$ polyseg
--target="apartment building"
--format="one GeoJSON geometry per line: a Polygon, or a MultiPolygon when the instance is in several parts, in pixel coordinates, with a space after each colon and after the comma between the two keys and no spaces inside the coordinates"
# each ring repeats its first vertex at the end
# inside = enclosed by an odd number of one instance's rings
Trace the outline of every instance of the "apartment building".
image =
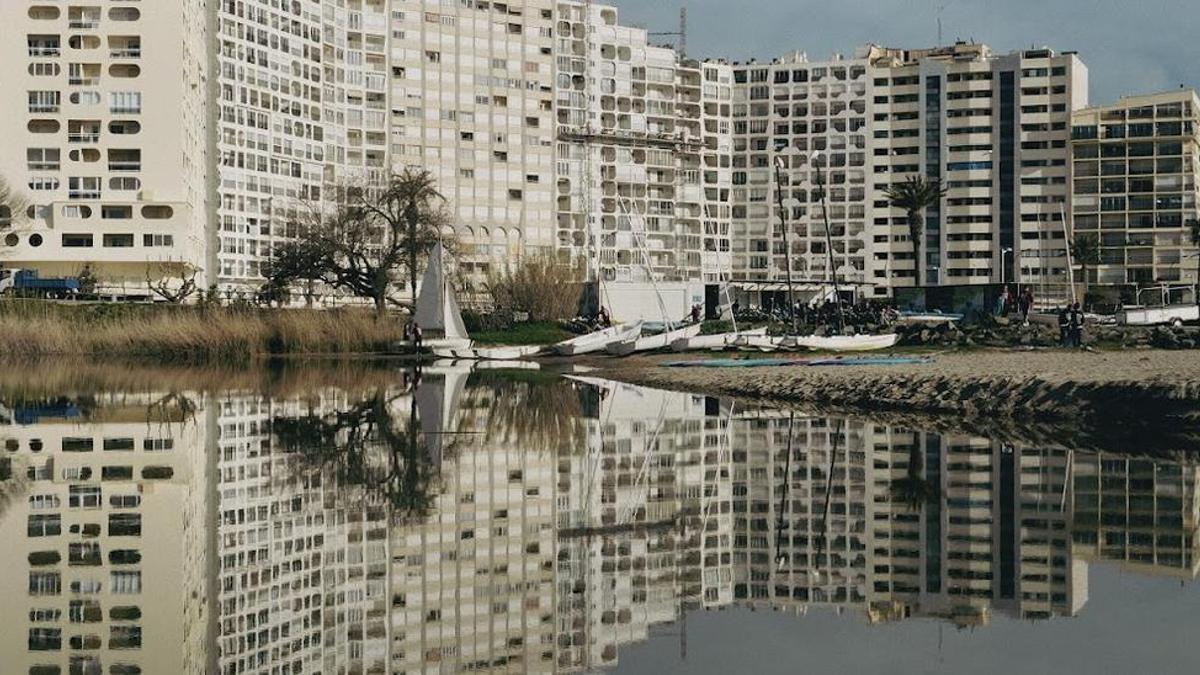
{"type": "Polygon", "coordinates": [[[749,291],[780,293],[789,269],[779,204],[787,225],[793,279],[814,295],[832,278],[827,247],[832,242],[832,270],[843,284],[869,297],[887,296],[896,288],[933,285],[966,286],[1017,282],[1051,290],[1066,284],[1065,220],[1068,170],[1065,160],[1071,113],[1087,105],[1087,70],[1075,54],[1039,49],[996,55],[984,44],[963,44],[920,51],[864,47],[849,57],[811,63],[800,53],[768,63],[735,65],[734,144],[735,222],[733,276],[749,291]],[[939,205],[927,211],[920,265],[915,260],[904,213],[889,206],[885,194],[889,187],[915,175],[941,181],[948,192],[939,205]],[[773,173],[780,162],[782,187],[773,173]]]}
{"type": "Polygon", "coordinates": [[[1088,285],[1108,287],[1127,301],[1133,301],[1135,288],[1161,284],[1190,286],[1197,283],[1197,249],[1191,241],[1189,222],[1199,216],[1196,179],[1200,165],[1200,99],[1192,90],[1178,90],[1156,94],[1123,98],[1115,104],[1089,108],[1074,113],[1071,141],[1072,213],[1071,229],[1075,236],[1093,237],[1099,247],[1099,260],[1088,262],[1088,285]]]}
{"type": "Polygon", "coordinates": [[[458,241],[459,270],[477,278],[504,270],[526,252],[550,251],[554,248],[555,188],[554,146],[555,6],[553,0],[521,0],[505,3],[473,2],[440,3],[390,2],[389,25],[390,166],[397,170],[410,165],[432,171],[454,217],[452,236],[458,241]]]}
{"type": "Polygon", "coordinates": [[[2,10],[5,57],[0,60],[0,77],[11,93],[0,105],[0,119],[4,120],[0,175],[30,203],[26,213],[3,213],[0,252],[6,266],[32,267],[47,275],[77,275],[88,263],[114,287],[145,286],[147,275],[174,275],[187,266],[202,267],[208,248],[205,225],[209,217],[209,164],[214,161],[205,131],[209,97],[208,43],[212,38],[210,19],[199,2],[166,3],[101,0],[86,3],[6,2],[2,10]]]}
{"type": "Polygon", "coordinates": [[[163,392],[140,394],[31,398],[0,404],[0,436],[7,451],[2,459],[6,508],[0,526],[6,544],[3,561],[8,571],[0,585],[7,602],[6,630],[0,640],[7,672],[153,672],[206,673],[211,621],[208,542],[213,523],[209,517],[207,428],[189,419],[189,409],[163,392]]]}

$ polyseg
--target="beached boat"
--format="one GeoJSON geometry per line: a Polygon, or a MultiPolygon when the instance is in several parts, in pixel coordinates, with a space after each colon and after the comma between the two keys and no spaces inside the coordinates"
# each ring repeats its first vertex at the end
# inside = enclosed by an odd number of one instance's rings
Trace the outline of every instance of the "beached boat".
{"type": "Polygon", "coordinates": [[[767,327],[756,329],[721,334],[709,335],[701,335],[690,338],[678,338],[669,345],[672,350],[678,352],[697,350],[720,350],[736,346],[737,341],[744,337],[761,337],[766,335],[767,327]]]}
{"type": "Polygon", "coordinates": [[[413,321],[423,331],[422,347],[443,358],[453,358],[454,350],[471,348],[472,344],[465,326],[459,306],[444,270],[444,249],[440,241],[431,252],[416,304],[413,321]]]}
{"type": "Polygon", "coordinates": [[[698,323],[655,335],[646,336],[635,339],[609,343],[605,349],[610,354],[620,356],[641,352],[651,351],[665,348],[680,339],[689,339],[697,337],[702,329],[702,325],[698,323]]]}
{"type": "Polygon", "coordinates": [[[774,352],[784,350],[783,343],[785,338],[774,336],[760,335],[762,336],[743,336],[738,338],[735,342],[733,346],[742,351],[759,352],[774,352]]]}
{"type": "Polygon", "coordinates": [[[533,356],[541,352],[543,348],[537,345],[531,346],[516,346],[470,347],[451,349],[453,358],[464,360],[497,361],[514,361],[533,356]]]}
{"type": "Polygon", "coordinates": [[[639,321],[633,323],[614,326],[555,344],[551,348],[555,353],[565,356],[573,356],[604,351],[609,344],[615,342],[622,342],[635,339],[640,336],[643,328],[643,322],[639,321]]]}
{"type": "Polygon", "coordinates": [[[874,351],[892,348],[897,344],[900,337],[896,334],[880,335],[829,336],[827,337],[813,336],[791,337],[784,339],[783,346],[820,351],[843,352],[855,352],[874,351]]]}

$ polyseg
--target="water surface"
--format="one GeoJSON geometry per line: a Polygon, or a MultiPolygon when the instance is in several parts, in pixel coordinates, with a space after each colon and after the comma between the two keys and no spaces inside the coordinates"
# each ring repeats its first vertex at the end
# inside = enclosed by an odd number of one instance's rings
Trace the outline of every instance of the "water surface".
{"type": "Polygon", "coordinates": [[[1200,466],[1186,450],[1144,457],[1136,447],[1100,452],[1074,449],[1069,439],[1036,445],[880,423],[868,419],[767,408],[726,398],[664,392],[596,379],[525,370],[474,370],[466,364],[442,364],[417,373],[388,367],[284,368],[260,372],[128,371],[93,367],[32,367],[0,374],[0,535],[2,541],[0,664],[4,673],[233,673],[588,672],[1191,673],[1198,668],[1190,643],[1196,630],[1200,466]]]}

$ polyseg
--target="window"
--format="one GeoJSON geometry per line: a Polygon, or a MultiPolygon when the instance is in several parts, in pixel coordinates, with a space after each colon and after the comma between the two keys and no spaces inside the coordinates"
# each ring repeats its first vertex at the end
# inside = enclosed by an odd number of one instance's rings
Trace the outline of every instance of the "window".
{"type": "Polygon", "coordinates": [[[58,513],[48,515],[32,515],[28,516],[27,527],[27,536],[31,537],[54,536],[61,534],[61,517],[58,513]]]}
{"type": "Polygon", "coordinates": [[[102,563],[100,545],[95,542],[72,542],[69,546],[68,564],[72,566],[98,566],[102,563]]]}
{"type": "Polygon", "coordinates": [[[140,536],[141,532],[141,521],[140,514],[134,513],[111,513],[108,519],[108,536],[140,536]]]}
{"type": "Polygon", "coordinates": [[[69,199],[91,200],[100,199],[102,195],[101,190],[101,178],[97,177],[71,177],[68,179],[69,199]]]}
{"type": "Polygon", "coordinates": [[[93,247],[94,243],[92,234],[62,234],[62,246],[65,248],[88,248],[93,247]]]}
{"type": "Polygon", "coordinates": [[[110,639],[108,645],[108,649],[135,649],[141,647],[142,643],[141,629],[139,626],[119,625],[111,626],[110,639]]]}
{"type": "Polygon", "coordinates": [[[173,247],[173,235],[165,234],[145,234],[143,237],[143,246],[148,247],[173,247]]]}
{"type": "Polygon", "coordinates": [[[110,573],[111,592],[115,594],[139,594],[141,591],[141,575],[140,571],[114,571],[110,573]]]}
{"type": "Polygon", "coordinates": [[[102,246],[108,248],[132,248],[134,245],[134,234],[104,234],[102,240],[102,246]]]}
{"type": "Polygon", "coordinates": [[[96,486],[84,486],[72,485],[69,490],[69,496],[68,505],[72,508],[100,508],[102,501],[101,492],[101,488],[96,486]]]}
{"type": "Polygon", "coordinates": [[[63,452],[89,452],[93,450],[93,439],[89,437],[64,437],[61,442],[61,448],[63,452]]]}
{"type": "Polygon", "coordinates": [[[141,111],[142,101],[141,92],[110,92],[109,97],[110,112],[113,114],[139,114],[141,111]]]}
{"type": "Polygon", "coordinates": [[[61,594],[61,575],[57,572],[29,572],[29,578],[28,591],[30,595],[40,596],[45,595],[57,595],[61,594]]]}
{"type": "Polygon", "coordinates": [[[109,189],[117,191],[136,191],[141,189],[141,182],[139,178],[133,177],[114,177],[109,179],[109,189]]]}
{"type": "Polygon", "coordinates": [[[137,508],[140,504],[140,495],[110,495],[110,507],[117,509],[137,508]]]}
{"type": "Polygon", "coordinates": [[[30,91],[28,94],[28,109],[30,113],[56,113],[60,111],[61,103],[61,93],[57,91],[30,91]]]}
{"type": "Polygon", "coordinates": [[[61,649],[62,642],[61,629],[55,628],[30,628],[28,635],[28,649],[32,651],[57,651],[61,649]]]}
{"type": "Polygon", "coordinates": [[[29,148],[27,151],[27,168],[32,171],[40,171],[59,170],[61,166],[61,153],[59,148],[29,148]]]}
{"type": "Polygon", "coordinates": [[[69,609],[68,613],[69,619],[72,623],[93,623],[103,621],[103,614],[100,603],[95,600],[72,600],[69,604],[69,609]]]}

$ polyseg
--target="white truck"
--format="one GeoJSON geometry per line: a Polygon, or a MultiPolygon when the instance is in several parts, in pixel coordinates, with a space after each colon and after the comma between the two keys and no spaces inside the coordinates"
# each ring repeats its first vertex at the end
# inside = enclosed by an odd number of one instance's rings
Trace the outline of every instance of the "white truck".
{"type": "Polygon", "coordinates": [[[1136,326],[1150,326],[1161,325],[1182,326],[1185,322],[1200,322],[1200,306],[1194,300],[1194,289],[1189,286],[1160,286],[1139,290],[1137,297],[1138,304],[1122,308],[1117,315],[1118,324],[1136,326]],[[1159,302],[1152,305],[1143,303],[1143,295],[1152,295],[1157,294],[1159,302]],[[1190,303],[1184,301],[1190,294],[1193,299],[1190,303]]]}

